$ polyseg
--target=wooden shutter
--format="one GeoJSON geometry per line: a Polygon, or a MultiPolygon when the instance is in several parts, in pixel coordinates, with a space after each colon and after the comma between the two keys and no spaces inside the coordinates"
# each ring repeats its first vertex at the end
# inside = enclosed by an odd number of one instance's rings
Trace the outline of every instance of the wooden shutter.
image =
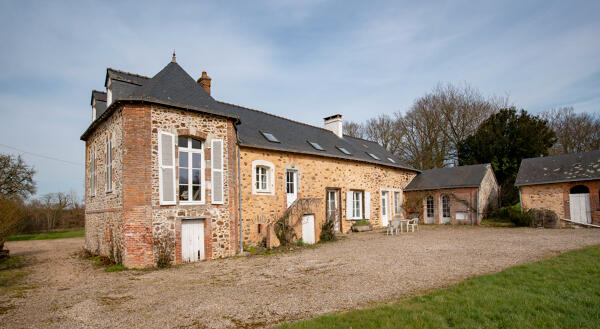
{"type": "Polygon", "coordinates": [[[159,186],[160,204],[165,205],[171,205],[176,204],[175,186],[174,147],[175,136],[172,134],[164,132],[159,132],[159,140],[158,144],[159,148],[159,164],[160,168],[159,175],[159,186]]]}
{"type": "Polygon", "coordinates": [[[365,190],[364,199],[365,197],[364,214],[364,219],[370,219],[370,210],[371,196],[370,192],[366,191],[365,190]]]}
{"type": "Polygon", "coordinates": [[[223,172],[223,141],[220,139],[213,139],[211,143],[211,159],[212,163],[211,167],[212,193],[212,204],[223,204],[224,202],[223,172]]]}
{"type": "Polygon", "coordinates": [[[353,192],[351,191],[347,191],[346,198],[346,219],[349,220],[354,218],[353,215],[353,192]]]}

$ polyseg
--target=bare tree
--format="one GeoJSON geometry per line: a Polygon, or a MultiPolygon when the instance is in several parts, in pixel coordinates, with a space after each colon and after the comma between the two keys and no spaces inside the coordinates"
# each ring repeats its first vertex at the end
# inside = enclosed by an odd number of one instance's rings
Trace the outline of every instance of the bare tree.
{"type": "Polygon", "coordinates": [[[73,202],[70,195],[65,193],[60,192],[58,193],[50,193],[43,195],[40,199],[44,207],[44,213],[47,223],[47,227],[46,227],[48,231],[54,229],[64,212],[73,202]]]}
{"type": "Polygon", "coordinates": [[[398,135],[396,122],[389,116],[384,114],[382,114],[374,118],[367,120],[363,126],[364,138],[377,142],[392,153],[398,153],[401,142],[398,135]]]}
{"type": "Polygon", "coordinates": [[[353,137],[359,138],[363,138],[364,137],[363,128],[361,124],[350,121],[344,121],[343,124],[343,134],[346,135],[353,137]]]}
{"type": "Polygon", "coordinates": [[[600,149],[600,115],[587,113],[576,113],[572,107],[561,107],[563,108],[553,109],[542,113],[542,118],[548,121],[548,124],[555,133],[557,138],[557,142],[550,150],[551,154],[557,154],[572,153],[596,150],[600,149]]]}
{"type": "Polygon", "coordinates": [[[0,199],[16,199],[23,200],[34,193],[35,193],[35,183],[33,180],[33,176],[36,172],[32,168],[26,165],[21,156],[16,157],[6,154],[0,154],[0,199]]]}

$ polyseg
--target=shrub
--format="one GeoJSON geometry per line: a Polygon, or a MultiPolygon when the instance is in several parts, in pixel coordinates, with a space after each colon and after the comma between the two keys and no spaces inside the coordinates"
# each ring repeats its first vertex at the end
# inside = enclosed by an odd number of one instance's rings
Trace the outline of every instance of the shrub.
{"type": "Polygon", "coordinates": [[[172,234],[166,233],[159,236],[155,237],[154,241],[154,245],[156,253],[156,266],[159,268],[171,267],[173,248],[174,250],[174,239],[172,238],[172,234]]]}
{"type": "Polygon", "coordinates": [[[496,221],[506,222],[510,222],[517,226],[525,227],[526,226],[533,226],[533,220],[532,216],[528,213],[521,213],[521,209],[519,204],[516,204],[512,206],[503,207],[491,215],[490,214],[489,219],[496,221]]]}
{"type": "Polygon", "coordinates": [[[558,216],[554,211],[546,209],[530,209],[527,213],[532,219],[532,224],[536,227],[555,228],[559,225],[559,220],[558,216]]]}
{"type": "Polygon", "coordinates": [[[367,220],[366,220],[362,219],[364,220],[359,220],[354,222],[352,226],[371,225],[369,224],[371,223],[367,220]]]}
{"type": "Polygon", "coordinates": [[[320,239],[321,242],[334,241],[336,238],[334,230],[334,223],[333,221],[328,219],[323,224],[321,228],[320,239]]]}

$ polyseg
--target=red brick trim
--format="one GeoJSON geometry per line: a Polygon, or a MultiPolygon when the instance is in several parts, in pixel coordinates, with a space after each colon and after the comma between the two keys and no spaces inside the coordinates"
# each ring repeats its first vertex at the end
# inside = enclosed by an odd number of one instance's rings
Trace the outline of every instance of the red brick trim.
{"type": "Polygon", "coordinates": [[[179,138],[179,136],[186,137],[190,137],[205,140],[207,139],[207,134],[196,130],[191,130],[187,128],[179,128],[181,129],[177,129],[177,134],[179,138]]]}

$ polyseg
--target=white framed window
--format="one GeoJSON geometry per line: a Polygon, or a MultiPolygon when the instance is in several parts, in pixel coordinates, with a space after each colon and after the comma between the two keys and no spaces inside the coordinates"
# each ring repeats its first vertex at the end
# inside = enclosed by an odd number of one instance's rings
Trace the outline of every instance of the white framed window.
{"type": "Polygon", "coordinates": [[[351,190],[347,192],[346,203],[346,214],[347,220],[368,219],[370,218],[370,192],[359,190],[351,190]]]}
{"type": "Polygon", "coordinates": [[[105,177],[106,181],[105,184],[105,188],[106,192],[112,192],[112,180],[113,176],[112,167],[112,155],[113,157],[112,150],[112,140],[110,136],[107,136],[105,154],[105,177]]]}
{"type": "Polygon", "coordinates": [[[94,146],[91,151],[90,158],[90,196],[93,197],[96,195],[96,150],[94,146]]]}
{"type": "Polygon", "coordinates": [[[175,184],[175,153],[174,155],[175,147],[175,137],[173,134],[165,132],[159,132],[158,145],[159,151],[158,155],[159,167],[159,197],[161,205],[176,205],[175,184]]]}
{"type": "Polygon", "coordinates": [[[204,203],[204,173],[203,144],[200,140],[188,137],[178,137],[178,171],[179,177],[178,182],[179,190],[178,199],[181,204],[192,203],[204,203]]]}
{"type": "Polygon", "coordinates": [[[400,191],[394,191],[393,197],[394,199],[394,215],[401,215],[402,209],[402,192],[400,191]]]}
{"type": "Polygon", "coordinates": [[[252,162],[252,184],[253,194],[263,194],[274,195],[274,165],[270,162],[262,160],[256,160],[252,162]]]}
{"type": "Polygon", "coordinates": [[[211,142],[211,166],[212,200],[212,204],[224,204],[224,186],[223,182],[224,178],[223,173],[223,140],[219,139],[213,139],[211,142]]]}

